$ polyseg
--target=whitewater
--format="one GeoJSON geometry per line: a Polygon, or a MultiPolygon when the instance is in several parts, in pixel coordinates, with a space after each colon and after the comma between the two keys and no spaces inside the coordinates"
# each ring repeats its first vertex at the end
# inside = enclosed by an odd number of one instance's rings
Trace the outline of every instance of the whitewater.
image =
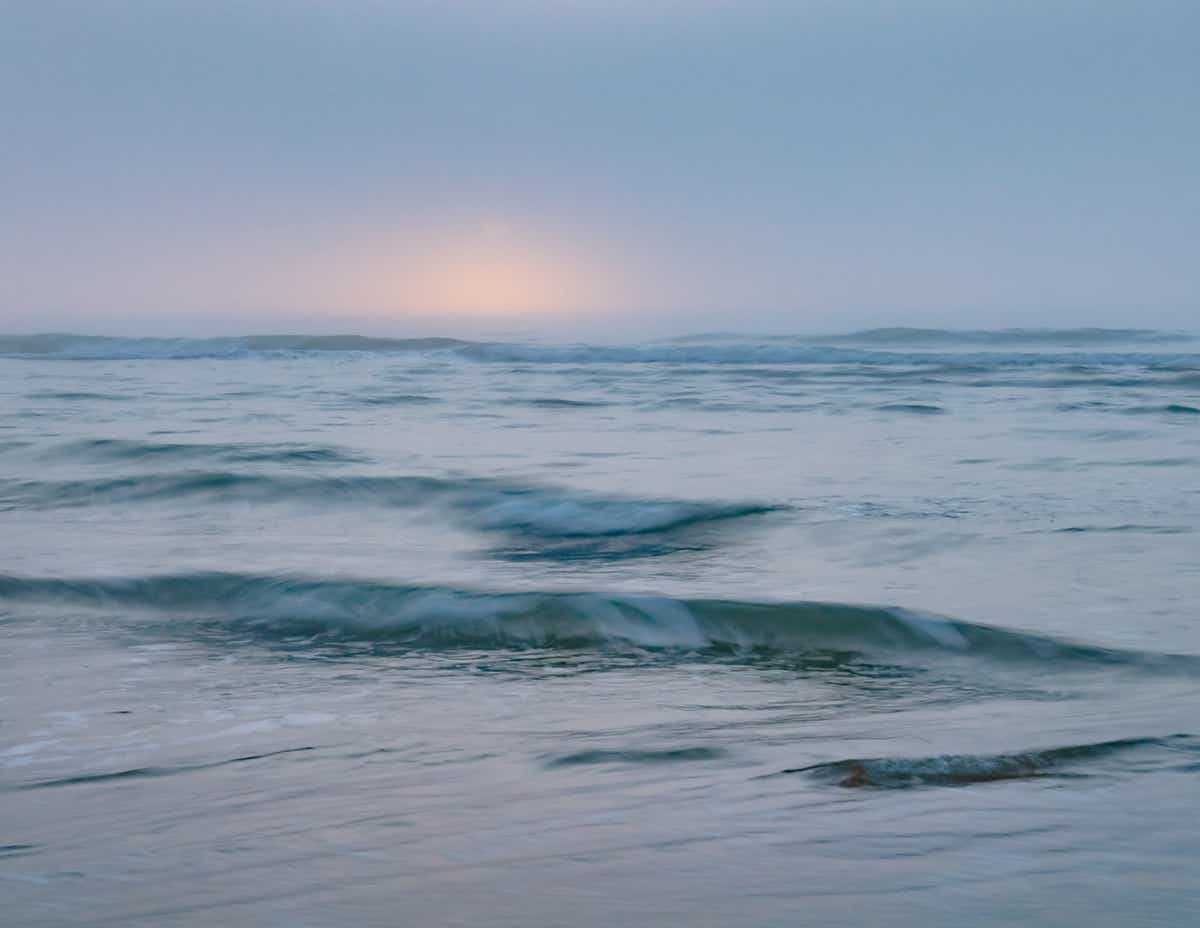
{"type": "Polygon", "coordinates": [[[1200,340],[1194,334],[1136,329],[892,330],[830,335],[703,334],[665,340],[592,343],[295,334],[176,338],[52,334],[0,336],[0,906],[21,926],[454,925],[538,926],[1191,925],[1200,902],[1200,621],[1200,340]]]}

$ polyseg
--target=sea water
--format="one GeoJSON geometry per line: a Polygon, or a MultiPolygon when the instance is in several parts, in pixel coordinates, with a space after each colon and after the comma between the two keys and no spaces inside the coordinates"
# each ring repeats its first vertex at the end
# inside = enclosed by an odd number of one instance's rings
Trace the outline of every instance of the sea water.
{"type": "Polygon", "coordinates": [[[972,332],[883,330],[842,337],[702,336],[644,343],[572,344],[283,336],[178,340],[0,336],[0,910],[7,925],[358,926],[1194,925],[1200,891],[1200,342],[1172,333],[1097,330],[972,332]]]}

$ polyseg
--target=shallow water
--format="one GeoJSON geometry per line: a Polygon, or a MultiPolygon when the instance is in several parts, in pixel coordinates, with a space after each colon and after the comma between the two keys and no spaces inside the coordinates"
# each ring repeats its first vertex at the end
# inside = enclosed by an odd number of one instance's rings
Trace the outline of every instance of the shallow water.
{"type": "Polygon", "coordinates": [[[1200,898],[1195,812],[1200,795],[1200,354],[1196,342],[1169,333],[1087,331],[1019,333],[880,332],[833,338],[706,336],[637,345],[494,344],[301,338],[173,340],[0,337],[0,654],[1,898],[20,925],[546,925],[1007,924],[1190,925],[1200,898]]]}

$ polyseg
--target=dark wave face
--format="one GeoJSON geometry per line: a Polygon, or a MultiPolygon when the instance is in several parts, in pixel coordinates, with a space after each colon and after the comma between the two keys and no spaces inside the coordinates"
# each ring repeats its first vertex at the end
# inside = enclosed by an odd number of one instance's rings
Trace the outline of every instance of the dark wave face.
{"type": "Polygon", "coordinates": [[[27,602],[114,610],[134,610],[204,620],[269,637],[319,636],[389,641],[415,648],[642,648],[672,651],[764,654],[821,652],[878,653],[932,652],[994,660],[1102,667],[1125,665],[1183,674],[1200,674],[1200,658],[1095,647],[893,608],[825,603],[759,603],[594,593],[480,593],[455,589],[397,586],[388,583],[223,573],[152,576],[105,580],[0,576],[0,604],[27,602]]]}
{"type": "Polygon", "coordinates": [[[65,443],[45,450],[44,458],[74,462],[119,463],[135,464],[213,462],[267,464],[338,464],[363,462],[363,455],[335,447],[293,444],[160,442],[105,438],[96,438],[65,443]]]}
{"type": "Polygon", "coordinates": [[[903,789],[933,786],[963,786],[1001,781],[1051,777],[1084,777],[1094,766],[1104,770],[1104,761],[1126,766],[1146,766],[1148,761],[1169,768],[1173,766],[1189,772],[1200,766],[1200,738],[1186,735],[1174,735],[1160,738],[1134,738],[1029,751],[984,755],[944,755],[928,757],[852,759],[819,764],[782,771],[787,774],[803,774],[819,780],[851,788],[903,789]]]}
{"type": "MultiPolygon", "coordinates": [[[[627,499],[481,479],[442,479],[427,477],[317,476],[209,471],[182,471],[109,478],[54,481],[0,480],[0,511],[39,510],[85,507],[123,507],[155,504],[175,506],[281,505],[299,509],[360,508],[414,509],[435,506],[474,529],[538,541],[543,547],[509,550],[506,557],[574,559],[646,556],[678,550],[677,543],[637,541],[648,536],[678,536],[682,533],[779,511],[783,507],[757,503],[701,503],[684,501],[627,499]],[[563,542],[591,539],[591,547],[563,542]],[[625,538],[635,539],[631,543],[615,545],[625,538]]],[[[332,459],[316,449],[247,450],[242,448],[200,449],[194,446],[132,446],[106,443],[87,447],[88,452],[151,459],[212,453],[246,461],[322,463],[332,459]]]]}

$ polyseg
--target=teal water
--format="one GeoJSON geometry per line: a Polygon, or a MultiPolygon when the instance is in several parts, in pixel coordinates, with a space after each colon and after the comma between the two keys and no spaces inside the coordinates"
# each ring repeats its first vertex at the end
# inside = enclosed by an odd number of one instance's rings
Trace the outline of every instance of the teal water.
{"type": "Polygon", "coordinates": [[[712,335],[643,344],[574,345],[284,336],[189,340],[0,336],[0,900],[15,925],[920,925],[1191,925],[1200,897],[1195,811],[1200,795],[1200,348],[1178,333],[1090,330],[984,333],[886,330],[824,338],[712,335]]]}

